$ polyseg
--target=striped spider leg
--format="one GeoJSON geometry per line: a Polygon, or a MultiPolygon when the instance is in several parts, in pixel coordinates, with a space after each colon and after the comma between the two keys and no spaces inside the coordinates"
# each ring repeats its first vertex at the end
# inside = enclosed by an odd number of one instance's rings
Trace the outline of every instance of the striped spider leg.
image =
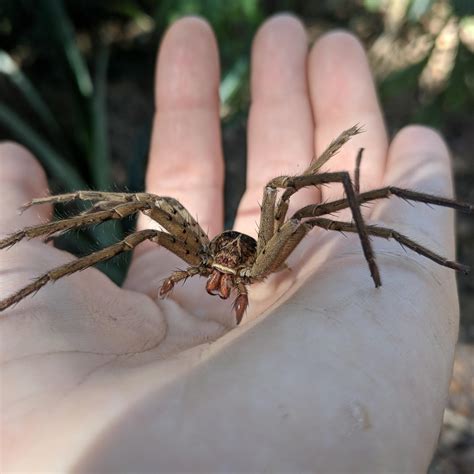
{"type": "Polygon", "coordinates": [[[5,310],[41,288],[48,283],[85,269],[124,252],[130,251],[145,240],[150,240],[166,248],[191,266],[185,276],[192,276],[198,273],[209,274],[202,267],[203,262],[207,262],[207,251],[209,244],[209,239],[197,222],[176,199],[144,193],[111,193],[91,191],[80,191],[76,192],[36,199],[24,205],[23,210],[38,204],[65,202],[75,199],[94,201],[95,205],[84,213],[70,218],[24,228],[0,240],[0,249],[8,248],[26,238],[45,237],[50,238],[58,233],[89,225],[99,224],[108,220],[119,219],[141,212],[148,216],[160,224],[164,231],[150,229],[132,233],[119,242],[84,257],[74,260],[47,272],[22,289],[0,301],[0,311],[5,310]]]}

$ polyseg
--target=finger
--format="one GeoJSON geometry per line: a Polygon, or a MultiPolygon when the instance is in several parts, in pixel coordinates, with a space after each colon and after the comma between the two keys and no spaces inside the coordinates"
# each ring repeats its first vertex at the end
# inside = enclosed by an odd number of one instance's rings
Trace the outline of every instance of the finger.
{"type": "Polygon", "coordinates": [[[21,145],[11,142],[2,142],[0,148],[0,234],[4,235],[24,227],[34,225],[50,219],[51,215],[51,205],[43,205],[31,208],[21,214],[18,209],[24,204],[34,198],[44,196],[48,189],[46,176],[44,171],[36,159],[21,145]]]}
{"type": "MultiPolygon", "coordinates": [[[[322,170],[341,171],[349,171],[353,177],[357,153],[361,147],[365,148],[361,169],[361,190],[379,186],[384,172],[387,147],[387,138],[382,113],[377,98],[374,84],[365,52],[357,39],[347,32],[333,32],[325,35],[316,42],[309,55],[309,84],[312,104],[316,123],[315,138],[316,155],[320,155],[331,141],[344,130],[356,124],[362,125],[365,132],[352,138],[325,166],[322,170]]],[[[338,198],[342,193],[341,185],[326,186],[322,191],[324,200],[338,198]]]]}
{"type": "MultiPolygon", "coordinates": [[[[223,161],[221,147],[218,89],[219,85],[219,64],[217,46],[213,33],[206,22],[197,18],[185,18],[174,23],[165,35],[160,50],[157,64],[155,93],[157,110],[154,120],[151,149],[146,180],[146,191],[160,195],[172,196],[177,199],[197,218],[204,229],[213,235],[221,231],[223,224],[223,161]]],[[[139,228],[149,228],[155,224],[146,219],[140,219],[139,228]]]]}
{"type": "MultiPolygon", "coordinates": [[[[422,126],[410,126],[401,130],[394,139],[389,150],[386,174],[384,185],[392,185],[446,197],[452,197],[453,190],[450,157],[448,148],[442,137],[432,129],[422,126]]],[[[422,203],[409,203],[396,197],[392,197],[379,203],[374,207],[371,218],[383,222],[385,226],[393,228],[420,243],[427,242],[430,248],[448,258],[454,258],[454,211],[436,206],[430,207],[422,203]]]]}
{"type": "MultiPolygon", "coordinates": [[[[235,225],[237,230],[250,234],[255,234],[260,212],[260,206],[264,186],[268,180],[282,174],[297,174],[305,168],[311,160],[313,151],[313,122],[308,93],[306,68],[307,48],[307,39],[305,31],[300,21],[289,15],[278,15],[265,22],[258,32],[254,41],[252,53],[251,87],[252,103],[249,114],[248,137],[247,189],[240,204],[235,225]]],[[[293,207],[299,207],[309,199],[299,192],[293,199],[293,207]]],[[[317,196],[312,190],[310,199],[314,202],[317,196]]]]}

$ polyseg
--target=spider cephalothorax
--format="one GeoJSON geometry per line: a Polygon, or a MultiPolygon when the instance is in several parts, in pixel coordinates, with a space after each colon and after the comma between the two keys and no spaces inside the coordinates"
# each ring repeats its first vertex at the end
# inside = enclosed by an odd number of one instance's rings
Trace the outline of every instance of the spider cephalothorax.
{"type": "Polygon", "coordinates": [[[210,266],[214,269],[208,280],[206,288],[209,294],[214,294],[217,292],[221,298],[226,299],[230,296],[230,290],[235,287],[240,283],[245,281],[242,271],[252,266],[255,261],[257,244],[254,238],[235,231],[226,231],[216,237],[211,241],[210,248],[211,259],[210,266]]]}
{"type": "Polygon", "coordinates": [[[173,288],[177,276],[179,281],[182,276],[197,274],[208,277],[206,289],[210,295],[217,295],[223,299],[227,299],[234,290],[237,294],[234,306],[237,322],[241,320],[248,305],[248,299],[246,286],[254,281],[244,273],[254,264],[257,253],[257,242],[252,237],[236,231],[228,230],[216,236],[202,254],[202,262],[200,266],[190,268],[186,271],[177,272],[165,281],[160,290],[160,296],[166,296],[173,288]]]}
{"type": "Polygon", "coordinates": [[[395,196],[406,200],[448,207],[470,213],[474,211],[473,205],[446,198],[391,186],[364,192],[359,191],[359,180],[362,149],[357,156],[354,182],[347,171],[319,173],[320,168],[354,135],[360,133],[360,128],[355,126],[343,132],[332,142],[322,155],[311,162],[308,168],[299,176],[280,176],[270,180],[264,188],[261,210],[258,239],[233,231],[226,231],[210,240],[199,224],[176,199],[145,193],[127,193],[84,191],[36,199],[25,205],[25,208],[36,204],[65,202],[75,199],[91,201],[95,203],[88,211],[75,217],[26,228],[0,240],[0,249],[13,245],[24,238],[47,237],[82,226],[97,224],[110,219],[120,219],[141,212],[160,224],[162,230],[149,229],[135,232],[113,245],[49,271],[25,287],[0,302],[0,312],[37,291],[49,282],[89,267],[123,252],[132,250],[143,241],[150,240],[169,250],[188,264],[188,268],[171,274],[161,286],[160,295],[164,297],[169,294],[177,282],[199,275],[207,278],[206,291],[227,300],[232,293],[236,296],[234,307],[237,323],[241,321],[248,304],[247,286],[265,278],[284,267],[287,258],[310,230],[316,227],[332,230],[357,233],[376,288],[382,285],[369,236],[392,239],[441,265],[467,273],[469,267],[446,259],[390,228],[365,224],[360,208],[361,204],[375,200],[395,196]],[[338,182],[342,184],[346,196],[338,200],[306,206],[287,219],[290,197],[302,188],[338,182]],[[353,222],[344,222],[322,217],[350,207],[353,222]],[[278,199],[279,188],[282,192],[278,199]]]}
{"type": "Polygon", "coordinates": [[[238,232],[229,230],[220,234],[213,239],[210,244],[210,252],[212,256],[212,260],[211,267],[225,274],[239,275],[241,270],[249,267],[254,263],[256,258],[257,242],[251,237],[245,234],[238,232]]]}

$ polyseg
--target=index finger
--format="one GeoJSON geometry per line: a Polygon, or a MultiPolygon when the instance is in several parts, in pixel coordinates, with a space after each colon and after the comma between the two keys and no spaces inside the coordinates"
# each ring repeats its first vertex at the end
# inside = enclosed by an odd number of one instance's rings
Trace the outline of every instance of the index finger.
{"type": "MultiPolygon", "coordinates": [[[[204,230],[212,236],[220,232],[223,226],[223,162],[221,146],[219,109],[219,64],[217,46],[212,30],[206,22],[198,18],[185,18],[174,23],[165,35],[159,53],[156,76],[156,112],[153,125],[152,140],[146,182],[147,191],[155,194],[174,197],[180,201],[200,223],[204,230]]],[[[149,228],[158,225],[147,218],[140,218],[138,228],[149,228]]]]}

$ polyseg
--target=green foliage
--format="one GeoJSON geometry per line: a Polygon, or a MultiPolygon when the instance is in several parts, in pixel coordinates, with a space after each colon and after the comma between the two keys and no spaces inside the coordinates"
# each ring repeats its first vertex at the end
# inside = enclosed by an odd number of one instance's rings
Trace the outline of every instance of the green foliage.
{"type": "Polygon", "coordinates": [[[452,0],[453,9],[455,14],[459,16],[463,16],[474,15],[474,2],[471,0],[452,0]]]}
{"type": "MultiPolygon", "coordinates": [[[[31,80],[21,70],[9,54],[4,51],[0,51],[0,70],[20,92],[24,101],[40,118],[41,124],[29,124],[8,105],[0,103],[0,123],[11,132],[12,137],[26,145],[41,161],[49,175],[53,189],[59,191],[67,191],[92,187],[107,190],[111,185],[111,167],[108,153],[105,100],[108,57],[108,49],[100,47],[96,56],[95,79],[93,84],[87,64],[77,45],[75,30],[60,0],[46,0],[41,3],[35,21],[52,34],[48,39],[49,47],[57,52],[55,67],[70,80],[70,89],[67,94],[71,99],[70,109],[74,118],[74,126],[69,134],[63,124],[58,124],[57,116],[45,102],[31,80]],[[43,128],[46,133],[42,133],[37,128],[43,128]]],[[[81,238],[75,237],[75,242],[87,241],[91,244],[108,245],[112,241],[110,235],[93,229],[85,231],[81,238]]],[[[106,223],[106,227],[120,238],[123,232],[119,225],[106,223]]],[[[107,272],[116,279],[121,279],[116,269],[112,268],[107,272]]],[[[70,250],[81,252],[73,244],[70,250]]],[[[34,45],[32,41],[29,45],[33,52],[34,45]]],[[[71,247],[67,241],[65,247],[71,247]]]]}
{"type": "Polygon", "coordinates": [[[435,0],[412,0],[409,6],[407,14],[407,18],[412,21],[419,21],[422,17],[424,15],[428,12],[429,8],[431,8],[435,0]]]}

